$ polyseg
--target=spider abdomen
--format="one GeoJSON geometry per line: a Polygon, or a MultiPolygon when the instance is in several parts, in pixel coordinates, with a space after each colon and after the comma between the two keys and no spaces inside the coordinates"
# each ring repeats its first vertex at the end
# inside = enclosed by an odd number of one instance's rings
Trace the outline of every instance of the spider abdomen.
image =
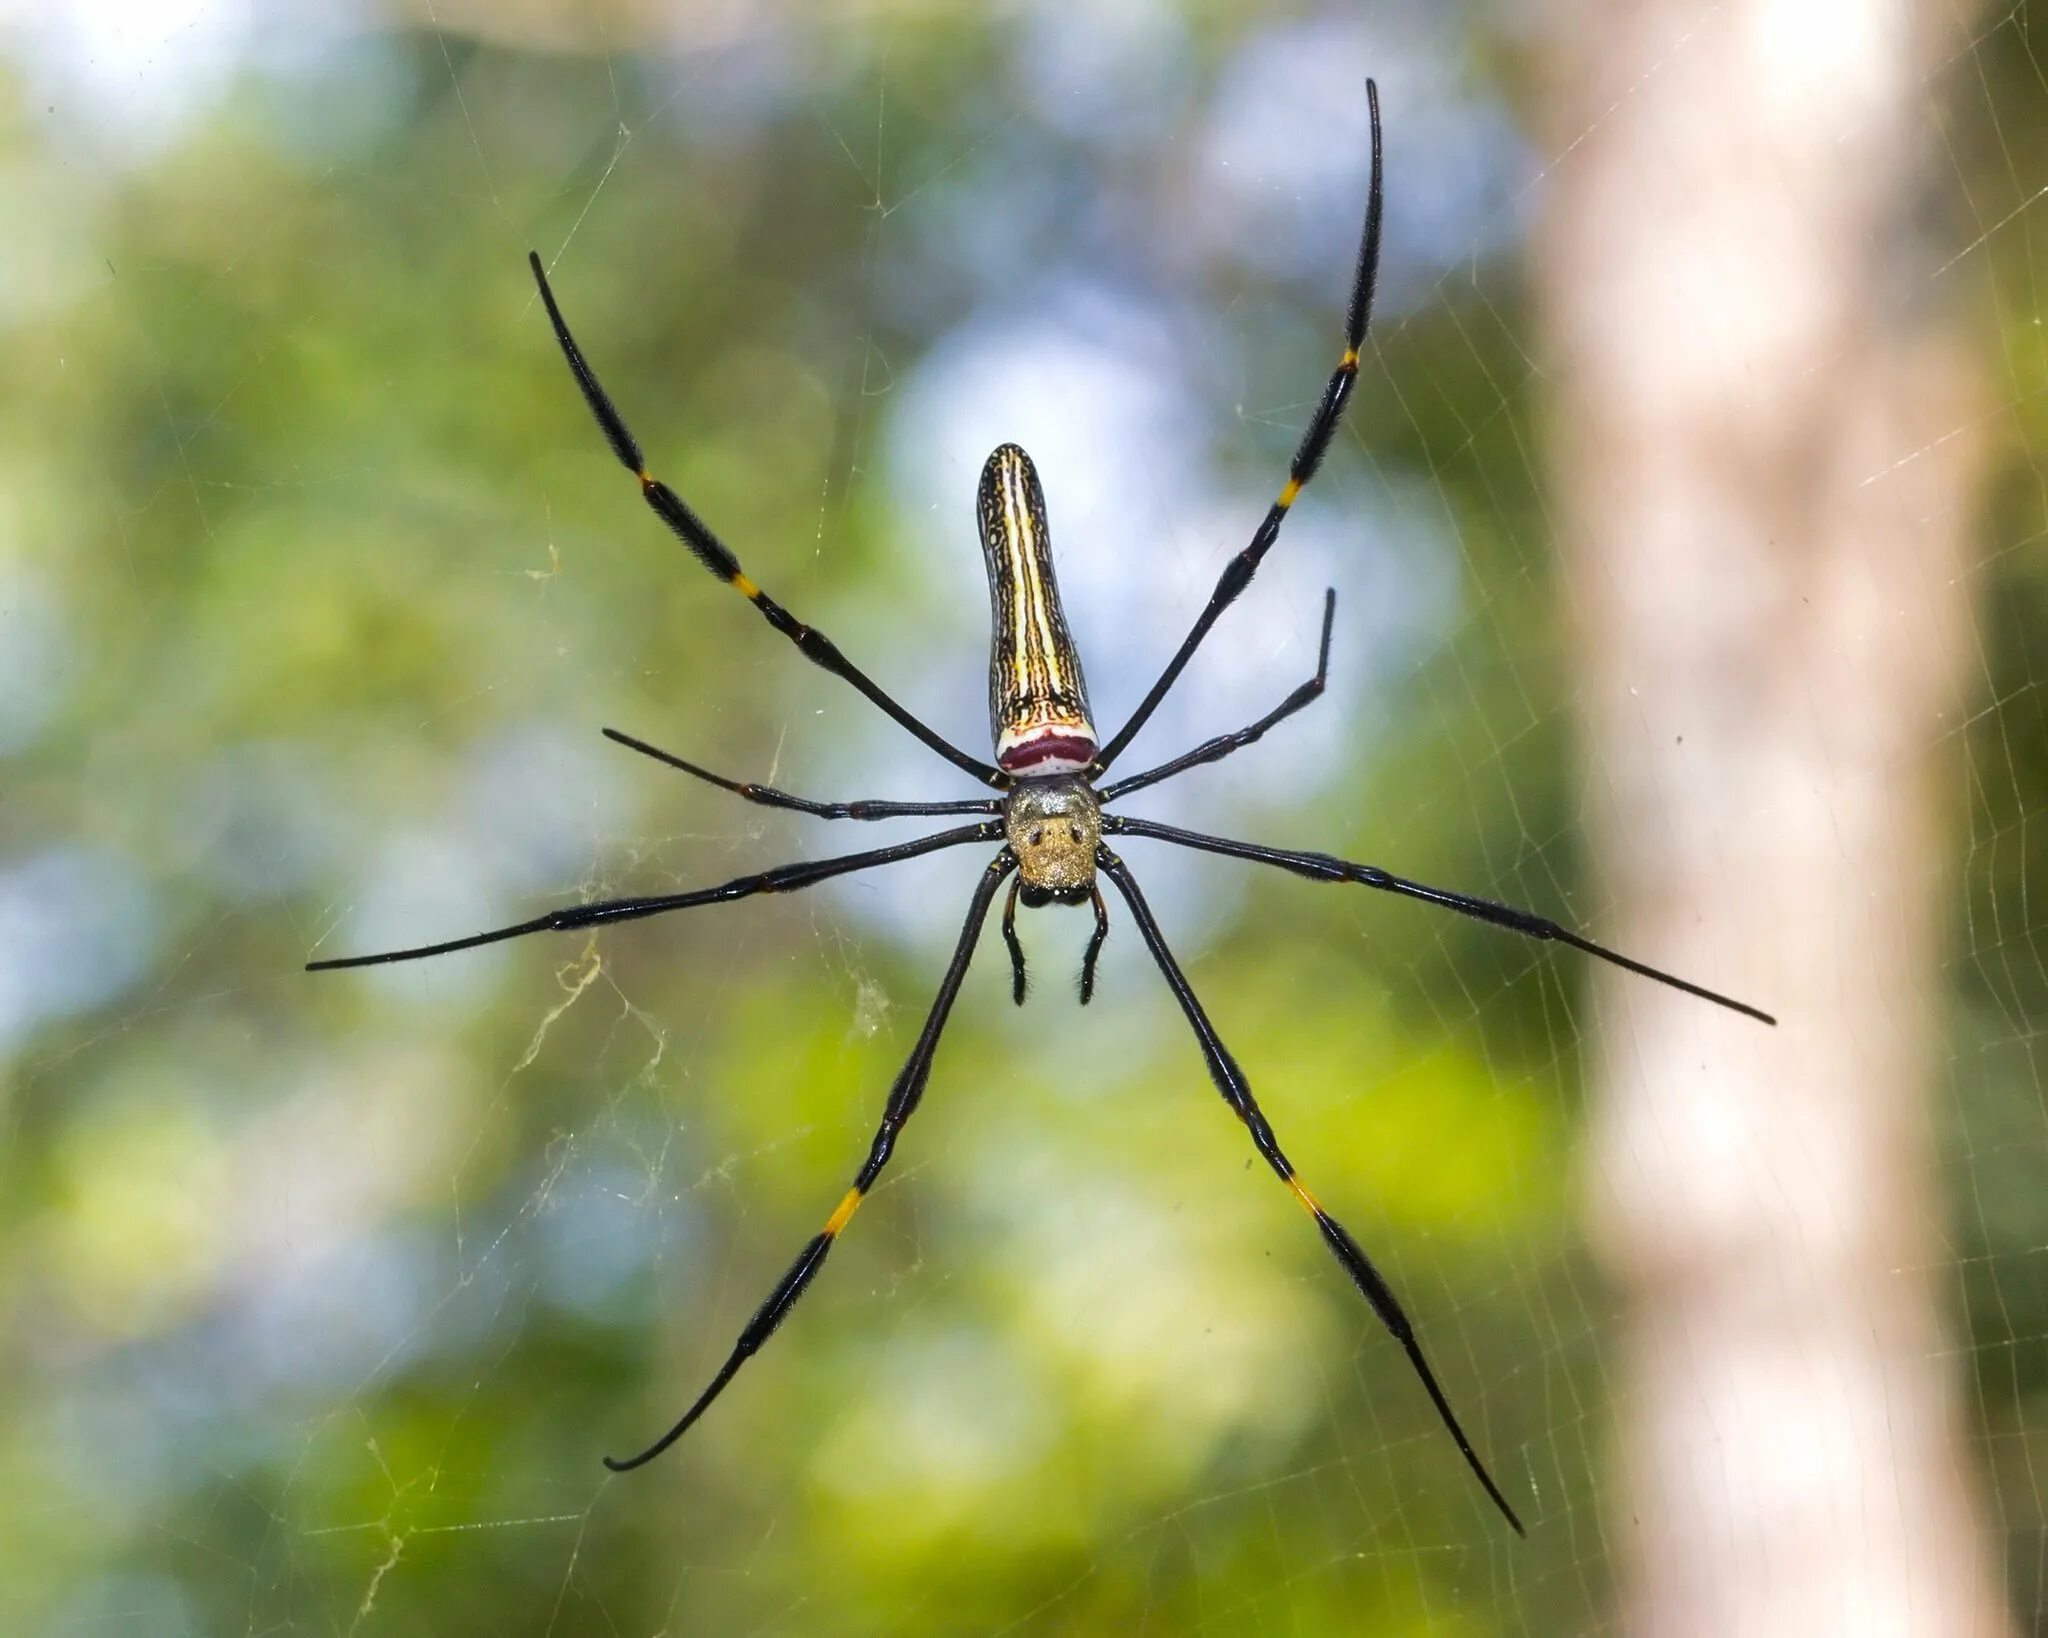
{"type": "Polygon", "coordinates": [[[1032,461],[1020,446],[1004,443],[986,461],[978,492],[978,519],[991,597],[990,716],[998,766],[1011,774],[1052,775],[1077,772],[1091,765],[1098,747],[1080,661],[1064,620],[1052,561],[1042,490],[1032,461]]]}

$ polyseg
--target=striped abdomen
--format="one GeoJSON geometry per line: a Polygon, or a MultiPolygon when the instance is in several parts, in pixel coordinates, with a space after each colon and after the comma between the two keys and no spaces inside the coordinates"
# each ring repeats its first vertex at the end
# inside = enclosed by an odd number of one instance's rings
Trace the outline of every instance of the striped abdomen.
{"type": "Polygon", "coordinates": [[[1004,444],[988,458],[979,486],[978,517],[991,598],[990,714],[997,764],[1012,775],[1045,775],[1076,772],[1092,763],[1097,747],[1080,663],[1063,616],[1052,564],[1042,491],[1031,458],[1015,444],[1004,444]]]}

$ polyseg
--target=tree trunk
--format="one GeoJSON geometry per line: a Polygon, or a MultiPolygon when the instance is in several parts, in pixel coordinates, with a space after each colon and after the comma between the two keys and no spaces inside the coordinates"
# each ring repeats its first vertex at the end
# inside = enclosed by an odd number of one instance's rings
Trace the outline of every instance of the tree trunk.
{"type": "Polygon", "coordinates": [[[1626,976],[1599,975],[1591,1192],[1595,1241],[1627,1305],[1615,1379],[1617,1466],[1607,1521],[1629,1631],[1751,1637],[2001,1634],[2008,1622],[1962,1444],[1929,1108],[1954,876],[1944,765],[1970,646],[1965,567],[1979,449],[1976,382],[1925,232],[1939,155],[1926,83],[1960,42],[1961,8],[1919,0],[1817,7],[1804,0],[1574,6],[1549,63],[1547,211],[1538,249],[1567,608],[1578,642],[1589,821],[1615,945],[1780,1015],[1776,1031],[1626,976]]]}

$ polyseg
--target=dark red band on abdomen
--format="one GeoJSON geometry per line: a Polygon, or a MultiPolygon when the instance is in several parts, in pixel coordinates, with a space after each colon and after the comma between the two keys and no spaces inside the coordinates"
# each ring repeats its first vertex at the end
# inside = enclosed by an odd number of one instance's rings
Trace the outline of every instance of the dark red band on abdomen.
{"type": "Polygon", "coordinates": [[[1016,774],[1026,773],[1049,761],[1061,761],[1077,768],[1085,766],[1093,760],[1097,747],[1092,737],[1077,735],[1047,735],[1016,745],[1001,755],[998,760],[1004,771],[1016,774]]]}

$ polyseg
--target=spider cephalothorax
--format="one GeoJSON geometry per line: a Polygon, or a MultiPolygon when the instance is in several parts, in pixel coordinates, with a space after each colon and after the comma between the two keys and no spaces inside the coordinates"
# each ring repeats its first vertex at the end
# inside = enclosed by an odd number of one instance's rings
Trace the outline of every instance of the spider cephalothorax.
{"type": "Polygon", "coordinates": [[[1077,993],[1083,1006],[1093,997],[1097,961],[1108,931],[1107,909],[1096,881],[1103,820],[1099,798],[1084,775],[1057,775],[1017,780],[1002,805],[1006,855],[1015,859],[1017,874],[1004,910],[1002,931],[1013,969],[1013,1000],[1021,1006],[1027,991],[1027,963],[1014,925],[1018,902],[1032,909],[1055,903],[1075,905],[1092,903],[1096,926],[1083,956],[1077,993]]]}
{"type": "Polygon", "coordinates": [[[1095,890],[1096,852],[1101,832],[1101,807],[1093,790],[1078,776],[1059,776],[1018,781],[1003,802],[1004,835],[1018,862],[1018,882],[1024,904],[1032,908],[1055,902],[1074,904],[1085,902],[1095,890]]]}
{"type": "Polygon", "coordinates": [[[1123,796],[1239,750],[1317,698],[1325,688],[1335,602],[1326,594],[1316,674],[1258,721],[1107,786],[1098,783],[1153,713],[1220,615],[1243,592],[1329,446],[1356,378],[1371,308],[1381,223],[1381,138],[1376,91],[1367,82],[1372,138],[1371,184],[1341,353],[1279,491],[1246,547],[1226,564],[1207,606],[1123,727],[1098,749],[1080,665],[1060,608],[1038,478],[1022,449],[1005,443],[987,460],[978,494],[978,518],[994,614],[989,685],[994,764],[962,752],[895,701],[823,635],[788,612],[745,575],[732,552],[667,485],[648,473],[640,448],[571,337],[536,255],[530,263],[562,353],[614,454],[636,477],[645,501],[709,571],[739,591],[812,662],[842,678],[946,761],[1004,795],[973,800],[819,802],[718,775],[610,728],[612,739],[756,803],[838,820],[973,814],[976,821],[909,842],[771,869],[700,890],[572,905],[508,927],[424,947],[310,963],[315,968],[349,967],[442,954],[545,930],[585,928],[780,891],[965,844],[1004,842],[983,870],[932,1008],[890,1092],[867,1157],[845,1194],[751,1319],[713,1381],[668,1432],[634,1458],[606,1463],[618,1471],[650,1461],[686,1432],[790,1312],[885,1165],[926,1087],[934,1054],[994,899],[1007,878],[1016,876],[1002,921],[1017,1002],[1025,1000],[1025,958],[1014,927],[1016,905],[1093,902],[1097,923],[1081,967],[1080,1000],[1087,1002],[1108,921],[1096,874],[1108,875],[1195,1035],[1212,1082],[1265,1161],[1314,1220],[1327,1246],[1400,1346],[1472,1473],[1517,1532],[1522,1527],[1457,1420],[1392,1289],[1361,1247],[1297,1177],[1237,1063],[1225,1048],[1169,948],[1130,870],[1101,838],[1132,835],[1274,866],[1320,883],[1351,883],[1422,901],[1537,939],[1561,942],[1627,970],[1771,1023],[1759,1010],[1626,958],[1542,916],[1323,854],[1268,848],[1102,811],[1123,796]]]}

